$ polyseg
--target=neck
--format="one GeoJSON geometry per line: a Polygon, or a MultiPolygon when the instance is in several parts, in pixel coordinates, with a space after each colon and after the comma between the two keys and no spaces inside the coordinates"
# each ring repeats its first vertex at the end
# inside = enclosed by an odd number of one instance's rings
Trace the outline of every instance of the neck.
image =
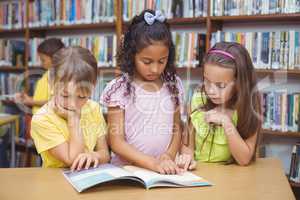
{"type": "Polygon", "coordinates": [[[142,77],[138,75],[137,74],[136,72],[134,76],[133,75],[133,80],[136,84],[140,85],[143,89],[148,91],[153,92],[160,90],[163,84],[163,81],[159,78],[155,80],[146,80],[142,77]]]}

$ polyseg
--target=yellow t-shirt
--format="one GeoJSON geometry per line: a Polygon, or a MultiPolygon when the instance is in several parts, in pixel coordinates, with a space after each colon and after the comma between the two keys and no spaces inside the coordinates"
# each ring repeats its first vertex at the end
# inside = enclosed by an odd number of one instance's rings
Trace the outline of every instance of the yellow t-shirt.
{"type": "MultiPolygon", "coordinates": [[[[66,167],[66,165],[62,162],[51,155],[48,150],[57,146],[69,140],[69,133],[66,120],[57,115],[50,106],[50,102],[46,104],[33,116],[31,124],[31,135],[34,141],[37,151],[41,155],[43,162],[43,167],[66,167]]],[[[99,104],[91,100],[90,100],[82,107],[81,113],[80,126],[83,134],[85,146],[85,151],[89,152],[93,151],[97,143],[98,138],[106,134],[106,125],[105,120],[102,114],[99,104]]]]}
{"type": "MultiPolygon", "coordinates": [[[[49,75],[49,71],[46,71],[41,78],[37,81],[34,93],[33,100],[36,101],[46,101],[50,99],[51,95],[51,91],[50,86],[48,80],[49,75]]],[[[38,106],[34,106],[32,109],[32,113],[34,114],[41,108],[38,106]]]]}
{"type": "MultiPolygon", "coordinates": [[[[210,126],[210,125],[205,122],[204,117],[204,112],[200,111],[195,111],[191,116],[191,121],[195,130],[195,160],[206,162],[226,162],[231,158],[231,154],[229,148],[227,138],[224,131],[224,127],[217,126],[214,131],[210,126]],[[205,137],[207,138],[204,144],[205,137]],[[213,137],[214,134],[214,139],[213,137]]],[[[204,105],[206,99],[201,92],[195,92],[192,98],[191,108],[192,112],[200,106],[204,105]]],[[[232,118],[233,123],[236,127],[238,119],[237,112],[235,111],[232,118]]]]}

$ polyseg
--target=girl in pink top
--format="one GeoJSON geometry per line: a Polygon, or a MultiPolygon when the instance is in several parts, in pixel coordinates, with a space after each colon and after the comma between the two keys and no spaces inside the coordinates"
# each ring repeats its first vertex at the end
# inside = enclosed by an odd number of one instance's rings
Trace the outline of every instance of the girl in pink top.
{"type": "Polygon", "coordinates": [[[180,173],[184,170],[179,168],[174,161],[181,142],[180,115],[180,108],[182,104],[183,91],[182,82],[176,75],[174,63],[175,55],[175,50],[168,24],[160,11],[145,10],[140,15],[133,18],[130,24],[118,51],[117,58],[118,64],[121,68],[122,72],[122,76],[111,81],[105,89],[101,97],[101,103],[108,108],[108,129],[110,146],[113,152],[111,163],[118,165],[130,164],[142,167],[164,174],[176,174],[180,173]]]}

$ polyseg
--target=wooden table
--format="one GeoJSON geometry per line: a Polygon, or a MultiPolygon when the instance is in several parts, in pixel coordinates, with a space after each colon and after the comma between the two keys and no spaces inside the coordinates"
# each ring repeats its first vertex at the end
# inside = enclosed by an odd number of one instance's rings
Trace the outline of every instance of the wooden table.
{"type": "Polygon", "coordinates": [[[258,199],[267,200],[290,200],[295,199],[287,179],[284,174],[282,166],[279,160],[273,159],[259,159],[256,164],[246,167],[242,167],[234,165],[209,164],[199,163],[198,169],[195,173],[205,178],[216,185],[209,187],[183,188],[162,188],[147,190],[137,184],[133,184],[117,183],[98,186],[79,194],[73,188],[64,178],[60,169],[28,168],[22,168],[0,169],[0,179],[1,181],[0,194],[0,200],[18,199],[23,200],[34,200],[38,199],[47,200],[73,200],[82,199],[97,200],[101,199],[108,200],[118,200],[122,199],[135,200],[156,200],[160,199],[167,200],[169,199],[174,200],[178,199],[183,200],[195,199],[212,200],[218,199],[219,200],[254,200],[258,199]]]}
{"type": "Polygon", "coordinates": [[[17,115],[13,115],[0,113],[0,126],[1,126],[9,124],[11,125],[10,135],[11,145],[11,154],[10,165],[11,167],[15,167],[15,134],[18,133],[19,133],[19,116],[17,115]]]}

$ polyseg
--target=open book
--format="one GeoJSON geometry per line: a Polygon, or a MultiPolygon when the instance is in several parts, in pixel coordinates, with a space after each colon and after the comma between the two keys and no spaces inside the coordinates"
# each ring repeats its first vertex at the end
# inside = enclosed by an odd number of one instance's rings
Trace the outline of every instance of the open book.
{"type": "Polygon", "coordinates": [[[101,183],[104,183],[116,180],[130,180],[138,182],[144,185],[147,190],[154,187],[185,187],[206,186],[210,186],[211,184],[202,178],[193,174],[194,173],[186,172],[181,175],[162,175],[158,173],[152,171],[137,167],[133,166],[129,166],[119,167],[109,164],[104,164],[96,168],[92,168],[87,170],[77,171],[79,172],[64,171],[63,173],[65,177],[78,192],[81,192],[91,187],[101,183]]]}

